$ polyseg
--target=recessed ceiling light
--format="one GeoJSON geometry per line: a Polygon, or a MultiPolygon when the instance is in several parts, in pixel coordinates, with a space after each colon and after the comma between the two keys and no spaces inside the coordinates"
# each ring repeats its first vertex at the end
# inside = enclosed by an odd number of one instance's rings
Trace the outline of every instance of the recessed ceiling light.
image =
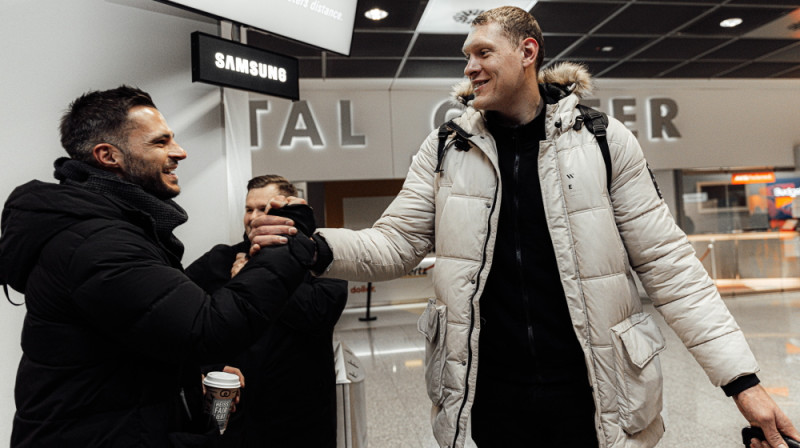
{"type": "Polygon", "coordinates": [[[720,22],[720,26],[724,28],[732,28],[738,26],[744,21],[740,18],[736,17],[737,18],[729,18],[724,20],[720,22]]]}
{"type": "Polygon", "coordinates": [[[604,47],[600,47],[600,51],[603,52],[609,52],[613,51],[614,47],[612,46],[602,46],[604,47]]]}
{"type": "Polygon", "coordinates": [[[384,10],[378,8],[374,8],[369,10],[364,13],[365,17],[374,21],[380,21],[388,16],[388,12],[384,10]]]}

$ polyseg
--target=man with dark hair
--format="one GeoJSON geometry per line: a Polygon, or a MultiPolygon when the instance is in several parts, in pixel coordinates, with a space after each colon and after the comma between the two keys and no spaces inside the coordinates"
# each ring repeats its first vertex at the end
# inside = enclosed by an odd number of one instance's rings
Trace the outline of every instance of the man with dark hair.
{"type": "MultiPolygon", "coordinates": [[[[0,282],[25,294],[27,309],[21,338],[22,352],[15,388],[16,409],[11,440],[11,447],[106,447],[131,446],[164,447],[174,444],[204,441],[191,431],[213,434],[214,428],[200,410],[200,363],[219,362],[256,341],[281,310],[294,289],[304,280],[314,247],[307,238],[289,238],[289,245],[261,250],[232,280],[210,295],[184,275],[180,262],[184,249],[172,230],[188,219],[183,209],[170,199],[181,191],[175,169],[187,155],[147,93],[124,85],[113,90],[89,92],[73,102],[61,121],[62,143],[72,158],[59,158],[54,165],[59,184],[32,181],[15,189],[4,204],[0,242],[0,282]]],[[[302,221],[313,221],[309,207],[290,205],[291,212],[302,221]]],[[[280,217],[287,235],[292,222],[280,217]]]]}
{"type": "MultiPolygon", "coordinates": [[[[312,278],[310,274],[292,296],[285,308],[259,341],[242,354],[228,361],[229,365],[239,368],[247,380],[243,397],[225,432],[223,440],[226,447],[252,447],[256,446],[336,448],[336,418],[335,373],[332,343],[333,329],[347,301],[347,282],[341,280],[312,278]]],[[[252,221],[270,211],[270,203],[278,196],[297,196],[297,190],[286,178],[276,175],[266,175],[253,178],[248,182],[244,218],[245,235],[243,241],[235,245],[218,245],[189,266],[185,273],[210,294],[225,285],[236,272],[249,262],[246,256],[251,246],[248,236],[252,221]]],[[[314,229],[301,228],[303,232],[310,235],[314,229]]]]}
{"type": "MultiPolygon", "coordinates": [[[[426,376],[434,434],[441,447],[464,447],[470,416],[472,437],[480,447],[654,447],[663,434],[661,370],[658,355],[666,346],[653,317],[645,313],[629,268],[634,268],[652,302],[703,368],[711,381],[732,396],[747,421],[763,428],[773,448],[783,443],[778,431],[797,439],[800,435],[758,382],[758,366],[742,333],[660,195],[636,139],[620,122],[610,117],[606,137],[610,150],[610,179],[596,138],[583,123],[578,101],[591,90],[591,78],[583,66],[567,63],[539,72],[543,59],[542,33],[533,16],[520,8],[500,7],[478,15],[462,48],[467,61],[464,73],[468,78],[454,93],[466,108],[453,122],[443,146],[437,131],[431,133],[415,156],[401,192],[370,230],[322,229],[313,238],[318,245],[318,263],[315,270],[340,279],[381,281],[406,274],[434,247],[437,259],[433,280],[436,296],[418,322],[427,339],[426,376]]],[[[261,223],[256,221],[252,240],[260,242],[261,223]]]]}

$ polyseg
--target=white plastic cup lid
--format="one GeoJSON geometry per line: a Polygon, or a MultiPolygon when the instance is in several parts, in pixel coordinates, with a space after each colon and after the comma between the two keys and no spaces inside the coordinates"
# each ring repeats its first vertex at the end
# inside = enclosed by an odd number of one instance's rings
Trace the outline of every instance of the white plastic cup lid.
{"type": "Polygon", "coordinates": [[[203,382],[206,386],[227,389],[239,388],[240,386],[239,378],[237,375],[225,372],[214,371],[207,374],[203,382]]]}

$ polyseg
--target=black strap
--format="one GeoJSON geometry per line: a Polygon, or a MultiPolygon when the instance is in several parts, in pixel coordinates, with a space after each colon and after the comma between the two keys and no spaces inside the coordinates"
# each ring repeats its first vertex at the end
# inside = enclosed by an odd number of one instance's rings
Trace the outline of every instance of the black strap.
{"type": "Polygon", "coordinates": [[[10,298],[7,285],[4,282],[3,287],[3,289],[8,302],[15,306],[20,306],[24,305],[24,301],[21,303],[17,303],[12,301],[10,298]]]}
{"type": "Polygon", "coordinates": [[[437,165],[434,172],[439,174],[442,170],[441,167],[443,162],[445,147],[446,140],[451,131],[447,126],[446,122],[439,127],[438,134],[437,161],[437,165]]]}
{"type": "Polygon", "coordinates": [[[610,196],[612,179],[612,168],[610,151],[606,136],[606,129],[608,125],[608,118],[606,114],[581,104],[577,106],[581,114],[577,119],[572,129],[579,130],[584,122],[588,130],[594,134],[600,148],[605,165],[607,180],[607,190],[610,196]]]}
{"type": "Polygon", "coordinates": [[[437,163],[434,173],[441,173],[443,163],[444,155],[447,149],[446,141],[450,134],[455,130],[455,135],[453,142],[457,150],[464,151],[469,151],[470,147],[469,138],[473,136],[451,120],[439,126],[438,134],[437,163]]]}

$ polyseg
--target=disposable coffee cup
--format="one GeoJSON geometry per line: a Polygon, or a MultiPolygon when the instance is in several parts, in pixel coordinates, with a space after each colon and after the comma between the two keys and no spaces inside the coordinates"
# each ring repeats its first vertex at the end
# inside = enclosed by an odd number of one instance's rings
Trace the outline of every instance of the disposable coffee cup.
{"type": "Polygon", "coordinates": [[[238,394],[240,385],[238,376],[230,373],[214,371],[207,374],[203,382],[206,389],[204,400],[204,412],[216,421],[219,428],[220,434],[225,432],[234,400],[238,394]]]}

